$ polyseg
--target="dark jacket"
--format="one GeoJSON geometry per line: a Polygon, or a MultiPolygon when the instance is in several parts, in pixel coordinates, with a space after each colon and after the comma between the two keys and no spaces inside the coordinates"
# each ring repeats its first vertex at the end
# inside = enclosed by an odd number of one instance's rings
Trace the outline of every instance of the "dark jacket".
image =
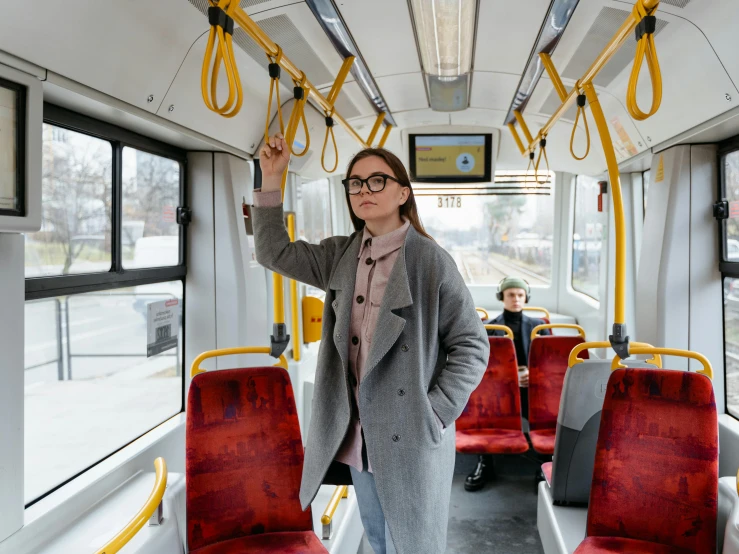
{"type": "MultiPolygon", "coordinates": [[[[543,320],[529,317],[523,314],[521,326],[522,332],[522,338],[524,351],[528,354],[531,341],[531,333],[535,327],[547,323],[543,320]]],[[[486,325],[490,324],[499,325],[505,325],[504,317],[504,313],[502,313],[489,321],[485,322],[486,325]]],[[[492,330],[487,330],[488,336],[505,336],[504,331],[492,330]]],[[[550,329],[540,330],[539,335],[550,335],[552,334],[550,329]]],[[[522,365],[528,365],[528,360],[526,360],[525,364],[518,362],[522,365]]]]}

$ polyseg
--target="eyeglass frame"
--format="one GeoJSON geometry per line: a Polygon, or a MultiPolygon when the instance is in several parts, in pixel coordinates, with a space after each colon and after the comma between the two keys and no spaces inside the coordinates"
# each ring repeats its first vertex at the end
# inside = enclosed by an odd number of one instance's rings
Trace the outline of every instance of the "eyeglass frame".
{"type": "Polygon", "coordinates": [[[353,196],[360,194],[365,184],[369,192],[376,193],[382,192],[385,189],[388,179],[392,180],[403,186],[407,186],[402,183],[396,178],[383,173],[376,173],[365,179],[362,179],[358,177],[351,177],[344,179],[341,181],[344,186],[346,193],[353,196]],[[383,177],[383,186],[378,190],[372,190],[368,181],[374,177],[383,177]],[[348,187],[349,186],[348,182],[352,180],[356,180],[360,181],[360,189],[355,193],[349,192],[348,187]]]}

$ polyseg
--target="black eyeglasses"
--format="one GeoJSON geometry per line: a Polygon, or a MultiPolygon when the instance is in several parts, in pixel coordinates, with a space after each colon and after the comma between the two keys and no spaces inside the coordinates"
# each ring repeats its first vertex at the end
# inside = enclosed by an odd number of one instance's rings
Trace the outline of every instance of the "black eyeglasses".
{"type": "Polygon", "coordinates": [[[360,193],[364,183],[366,183],[369,191],[374,192],[381,192],[385,187],[388,179],[392,180],[401,184],[397,179],[385,174],[376,174],[364,179],[354,177],[343,179],[342,182],[348,194],[352,195],[356,195],[360,193]]]}

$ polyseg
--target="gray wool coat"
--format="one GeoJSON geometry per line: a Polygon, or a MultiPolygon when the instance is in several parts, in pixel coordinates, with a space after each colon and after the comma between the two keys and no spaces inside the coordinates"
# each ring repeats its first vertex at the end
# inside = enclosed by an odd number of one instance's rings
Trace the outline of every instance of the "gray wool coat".
{"type": "MultiPolygon", "coordinates": [[[[490,344],[469,292],[450,254],[411,227],[388,281],[359,393],[359,414],[382,508],[398,554],[440,554],[445,552],[448,514],[455,457],[455,422],[486,370],[490,344]],[[437,414],[447,429],[442,433],[433,414],[437,414]]],[[[350,319],[362,232],[328,238],[318,245],[289,241],[281,206],[252,209],[257,262],[274,271],[326,291],[322,338],[318,356],[311,421],[307,438],[300,497],[303,510],[311,504],[347,432],[351,415],[348,354],[350,319]]]]}

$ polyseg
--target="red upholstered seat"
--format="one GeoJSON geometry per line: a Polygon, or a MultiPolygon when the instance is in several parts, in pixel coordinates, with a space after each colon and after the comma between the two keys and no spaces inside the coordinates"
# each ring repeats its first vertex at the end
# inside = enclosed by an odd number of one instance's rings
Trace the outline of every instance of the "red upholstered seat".
{"type": "Polygon", "coordinates": [[[265,552],[296,553],[327,552],[313,532],[311,510],[302,511],[299,500],[299,491],[303,462],[303,449],[293,393],[289,377],[284,368],[264,367],[206,372],[195,376],[189,389],[186,430],[187,536],[190,552],[205,553],[265,552]]]}
{"type": "Polygon", "coordinates": [[[712,383],[706,376],[688,372],[648,369],[619,369],[611,374],[602,411],[588,513],[587,539],[575,552],[649,552],[715,554],[718,487],[718,424],[712,383]],[[645,548],[633,550],[623,539],[645,540],[645,548]]]}
{"type": "Polygon", "coordinates": [[[542,472],[547,483],[547,484],[551,486],[553,466],[553,462],[547,462],[541,465],[542,472]]]}
{"type": "Polygon", "coordinates": [[[456,444],[458,452],[470,454],[516,454],[528,451],[528,444],[522,432],[517,364],[514,343],[509,337],[489,337],[490,347],[490,355],[487,369],[482,380],[470,397],[464,410],[456,423],[456,444]]]}
{"type": "Polygon", "coordinates": [[[575,554],[604,554],[615,553],[638,554],[691,554],[693,551],[646,541],[612,537],[589,537],[576,548],[575,554]]]}
{"type": "Polygon", "coordinates": [[[254,535],[226,541],[218,543],[195,550],[190,550],[190,554],[298,554],[325,553],[326,549],[313,531],[304,532],[288,532],[272,533],[265,535],[254,535]]]}
{"type": "MultiPolygon", "coordinates": [[[[541,454],[554,454],[555,435],[560,399],[565,375],[568,365],[568,359],[571,349],[585,341],[581,336],[537,336],[531,342],[529,354],[529,414],[530,436],[534,449],[541,454]]],[[[580,354],[583,359],[588,359],[587,350],[580,354]]]]}

